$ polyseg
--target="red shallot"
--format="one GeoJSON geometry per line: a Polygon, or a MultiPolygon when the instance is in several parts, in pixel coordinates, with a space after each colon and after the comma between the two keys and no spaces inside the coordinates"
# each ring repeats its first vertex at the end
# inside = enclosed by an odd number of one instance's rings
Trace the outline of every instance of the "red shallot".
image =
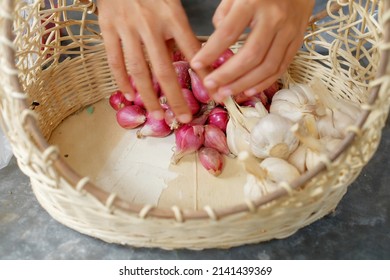
{"type": "Polygon", "coordinates": [[[197,125],[191,126],[193,125],[184,124],[175,130],[175,138],[176,148],[174,153],[171,159],[172,164],[177,164],[182,157],[189,154],[193,153],[199,149],[203,145],[205,137],[204,134],[204,127],[201,125],[197,125]]]}
{"type": "Polygon", "coordinates": [[[204,87],[202,82],[199,77],[193,70],[189,69],[189,72],[188,70],[191,79],[192,91],[196,99],[200,102],[206,104],[211,101],[211,97],[209,96],[208,92],[205,87],[204,87]]]}
{"type": "Polygon", "coordinates": [[[208,117],[208,124],[214,125],[215,126],[219,128],[224,132],[226,132],[226,128],[229,118],[228,112],[222,108],[220,107],[214,107],[216,108],[212,109],[208,117]]]}
{"type": "Polygon", "coordinates": [[[126,106],[132,105],[131,101],[129,101],[127,100],[122,92],[118,90],[110,95],[109,100],[111,107],[117,111],[122,108],[126,106]]]}
{"type": "Polygon", "coordinates": [[[166,123],[164,119],[160,120],[154,119],[150,113],[148,113],[146,119],[146,121],[142,127],[142,128],[137,131],[137,138],[141,138],[149,136],[154,137],[165,137],[169,135],[172,131],[171,129],[166,123]]]}
{"type": "Polygon", "coordinates": [[[267,96],[269,100],[272,100],[272,98],[275,94],[275,93],[281,89],[281,87],[279,83],[279,82],[275,81],[277,82],[274,82],[271,86],[264,90],[265,95],[267,96]]]}
{"type": "Polygon", "coordinates": [[[205,134],[204,145],[206,147],[215,149],[221,153],[226,155],[230,155],[230,151],[227,144],[227,141],[225,133],[219,128],[217,126],[209,124],[204,127],[205,134]]]}
{"type": "Polygon", "coordinates": [[[234,55],[233,51],[229,49],[226,49],[222,54],[212,65],[213,68],[215,69],[219,67],[223,64],[234,55]]]}
{"type": "Polygon", "coordinates": [[[186,61],[186,59],[182,52],[179,50],[175,50],[172,54],[172,60],[173,62],[178,61],[186,61]]]}
{"type": "Polygon", "coordinates": [[[217,151],[218,150],[211,148],[203,147],[198,151],[198,156],[199,160],[204,168],[211,174],[215,176],[217,176],[221,174],[224,164],[224,159],[222,154],[217,151]]]}
{"type": "Polygon", "coordinates": [[[146,117],[144,109],[137,105],[130,105],[132,106],[127,106],[117,111],[116,116],[117,121],[120,126],[127,129],[132,129],[137,127],[142,124],[146,121],[146,117]]]}
{"type": "Polygon", "coordinates": [[[188,72],[190,68],[190,66],[189,62],[185,61],[174,61],[173,64],[175,71],[177,75],[178,81],[181,88],[187,88],[187,89],[191,88],[191,80],[188,72]]]}

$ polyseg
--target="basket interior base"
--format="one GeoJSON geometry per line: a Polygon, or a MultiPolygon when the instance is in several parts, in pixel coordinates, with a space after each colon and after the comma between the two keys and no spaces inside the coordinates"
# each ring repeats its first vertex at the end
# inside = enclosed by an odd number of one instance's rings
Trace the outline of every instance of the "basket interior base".
{"type": "Polygon", "coordinates": [[[208,173],[199,162],[196,154],[186,156],[176,165],[169,164],[174,148],[174,134],[164,138],[149,138],[137,139],[136,134],[137,129],[125,130],[118,125],[115,118],[115,112],[110,106],[106,98],[89,107],[65,119],[53,132],[49,142],[59,147],[61,154],[70,166],[82,176],[87,176],[99,187],[109,192],[114,192],[122,198],[132,203],[149,204],[165,207],[171,207],[175,205],[183,209],[200,209],[206,206],[210,206],[215,208],[232,206],[240,203],[244,200],[243,187],[246,181],[246,173],[240,163],[235,159],[225,157],[225,166],[221,176],[215,177],[208,173]]]}

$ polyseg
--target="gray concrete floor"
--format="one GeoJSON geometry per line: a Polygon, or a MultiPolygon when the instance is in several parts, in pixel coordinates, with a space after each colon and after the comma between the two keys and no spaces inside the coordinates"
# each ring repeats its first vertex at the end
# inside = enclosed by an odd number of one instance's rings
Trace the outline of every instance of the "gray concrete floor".
{"type": "MultiPolygon", "coordinates": [[[[203,251],[146,249],[110,244],[82,234],[66,227],[51,218],[38,203],[33,193],[28,179],[18,168],[14,158],[6,169],[0,170],[0,259],[390,259],[390,175],[389,171],[390,153],[390,127],[388,124],[383,131],[382,141],[376,154],[353,184],[335,211],[322,219],[300,230],[291,237],[281,240],[275,240],[254,245],[247,245],[225,250],[216,250],[212,249],[203,251]]],[[[208,1],[209,9],[201,8],[205,1],[183,0],[190,15],[190,21],[199,35],[208,34],[212,29],[211,24],[203,19],[211,17],[212,9],[218,1],[208,1]]],[[[325,1],[317,1],[316,11],[323,8],[325,1]]]]}

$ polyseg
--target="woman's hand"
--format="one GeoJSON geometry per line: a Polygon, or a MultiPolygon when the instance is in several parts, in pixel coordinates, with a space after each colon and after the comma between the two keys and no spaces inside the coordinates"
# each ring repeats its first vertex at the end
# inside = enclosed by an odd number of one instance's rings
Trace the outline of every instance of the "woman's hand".
{"type": "Polygon", "coordinates": [[[170,44],[174,40],[189,61],[200,48],[200,44],[193,33],[181,4],[180,0],[99,0],[99,22],[107,53],[108,62],[118,85],[121,90],[130,101],[136,96],[129,80],[129,74],[134,81],[147,110],[152,113],[155,118],[162,119],[164,116],[156,94],[153,89],[151,74],[144,54],[143,45],[144,45],[151,64],[152,70],[167,98],[170,106],[180,122],[190,122],[191,114],[183,96],[172,63],[170,44]]]}
{"type": "Polygon", "coordinates": [[[249,36],[244,45],[237,54],[220,67],[207,76],[203,80],[205,87],[212,91],[217,91],[216,97],[221,100],[227,96],[239,93],[243,91],[248,95],[253,95],[266,88],[270,85],[286,70],[302,43],[305,30],[315,4],[315,0],[223,0],[216,11],[213,20],[215,30],[205,45],[195,56],[191,61],[192,68],[198,70],[210,65],[220,56],[222,52],[235,42],[246,28],[250,28],[249,36]]]}

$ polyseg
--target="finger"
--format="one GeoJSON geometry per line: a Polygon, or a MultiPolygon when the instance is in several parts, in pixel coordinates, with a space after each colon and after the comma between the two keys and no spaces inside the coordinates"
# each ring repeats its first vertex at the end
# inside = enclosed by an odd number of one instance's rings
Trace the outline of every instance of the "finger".
{"type": "Polygon", "coordinates": [[[288,48],[285,56],[279,67],[279,69],[276,74],[269,77],[266,80],[262,81],[249,89],[245,91],[245,95],[250,96],[251,96],[266,89],[267,88],[272,85],[272,83],[276,81],[282,74],[286,72],[289,65],[293,60],[294,56],[295,56],[297,51],[301,45],[302,41],[298,39],[291,43],[288,48]]]}
{"type": "MultiPolygon", "coordinates": [[[[275,37],[275,30],[270,27],[268,19],[265,17],[261,17],[254,28],[251,32],[246,42],[237,54],[233,56],[221,66],[205,78],[204,82],[206,87],[210,85],[224,86],[233,82],[237,79],[257,66],[265,57],[275,37]],[[231,70],[235,68],[235,72],[231,70]]],[[[289,41],[289,38],[285,39],[289,41]]]]}
{"type": "MultiPolygon", "coordinates": [[[[232,7],[230,12],[220,24],[218,28],[215,31],[210,37],[208,41],[205,45],[195,56],[191,61],[191,65],[193,69],[197,70],[202,68],[213,63],[221,54],[235,42],[249,24],[252,19],[252,12],[249,6],[245,5],[237,5],[237,7],[232,7]]],[[[218,85],[211,85],[210,83],[209,88],[215,87],[218,85]]]]}
{"type": "Polygon", "coordinates": [[[249,72],[246,73],[237,80],[230,84],[225,86],[218,90],[218,95],[224,97],[229,95],[236,94],[242,91],[247,91],[254,86],[260,82],[267,80],[270,77],[276,75],[279,71],[280,66],[291,43],[291,42],[285,40],[287,36],[285,32],[280,32],[275,38],[263,62],[257,67],[249,72]]]}
{"type": "Polygon", "coordinates": [[[136,85],[137,90],[141,96],[143,102],[147,111],[151,113],[156,119],[163,119],[163,113],[160,105],[158,101],[157,94],[154,89],[149,68],[145,58],[141,43],[137,37],[137,35],[131,34],[131,36],[129,31],[127,35],[128,36],[124,36],[124,44],[125,54],[127,62],[127,69],[129,73],[134,81],[136,85]]]}
{"type": "Polygon", "coordinates": [[[223,0],[219,5],[216,10],[212,19],[213,24],[216,29],[219,25],[219,24],[229,12],[233,4],[234,0],[223,0]]]}
{"type": "Polygon", "coordinates": [[[190,111],[179,86],[175,70],[174,70],[170,56],[164,41],[163,39],[154,39],[159,37],[154,34],[149,34],[143,38],[150,60],[152,64],[153,71],[161,87],[167,98],[169,105],[179,121],[183,123],[186,123],[190,121],[192,117],[190,111]]]}
{"type": "Polygon", "coordinates": [[[102,35],[104,39],[104,43],[107,55],[107,61],[119,88],[124,94],[126,98],[132,101],[135,97],[135,93],[129,80],[124,60],[124,56],[123,54],[122,47],[119,36],[115,33],[111,31],[106,32],[105,30],[102,30],[102,35]]]}

